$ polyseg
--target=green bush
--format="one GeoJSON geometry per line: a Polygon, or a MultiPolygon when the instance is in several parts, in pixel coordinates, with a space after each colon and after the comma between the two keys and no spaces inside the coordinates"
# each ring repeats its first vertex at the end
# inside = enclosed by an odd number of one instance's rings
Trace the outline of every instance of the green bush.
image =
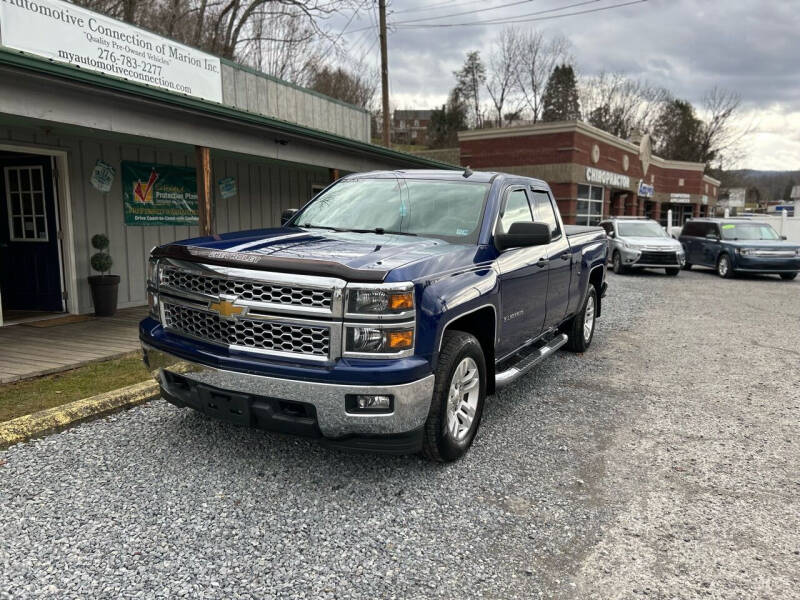
{"type": "Polygon", "coordinates": [[[91,242],[92,246],[99,251],[91,256],[90,262],[92,269],[102,274],[109,272],[113,264],[113,261],[110,255],[105,251],[109,246],[109,240],[107,236],[103,234],[97,234],[92,237],[91,242]]]}

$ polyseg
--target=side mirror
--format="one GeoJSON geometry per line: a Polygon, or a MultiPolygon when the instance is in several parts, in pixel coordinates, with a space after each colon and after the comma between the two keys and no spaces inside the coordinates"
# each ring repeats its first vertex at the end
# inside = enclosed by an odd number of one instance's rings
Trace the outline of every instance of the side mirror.
{"type": "Polygon", "coordinates": [[[283,211],[280,222],[282,226],[286,224],[299,210],[295,208],[291,208],[283,211]]]}
{"type": "Polygon", "coordinates": [[[782,235],[781,234],[780,239],[786,241],[788,239],[786,235],[782,235]]]}
{"type": "Polygon", "coordinates": [[[613,238],[617,237],[616,236],[615,232],[613,230],[609,232],[608,233],[608,237],[613,238]]]}
{"type": "Polygon", "coordinates": [[[507,233],[495,235],[495,245],[500,252],[510,248],[535,246],[548,244],[551,240],[551,230],[549,225],[544,223],[516,222],[511,225],[507,233]]]}

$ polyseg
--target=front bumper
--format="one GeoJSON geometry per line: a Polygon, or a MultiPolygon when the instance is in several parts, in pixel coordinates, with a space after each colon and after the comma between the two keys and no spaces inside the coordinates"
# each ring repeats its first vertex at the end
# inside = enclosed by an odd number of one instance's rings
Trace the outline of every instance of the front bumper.
{"type": "Polygon", "coordinates": [[[349,385],[287,379],[216,368],[182,359],[142,342],[144,362],[161,386],[165,399],[179,406],[189,406],[216,418],[244,425],[336,440],[354,437],[371,438],[409,435],[421,430],[427,418],[433,393],[434,374],[408,383],[393,385],[349,385]],[[389,413],[372,414],[348,412],[345,407],[345,396],[359,394],[392,395],[394,409],[389,413]],[[169,367],[182,362],[182,368],[169,367]]]}
{"type": "Polygon", "coordinates": [[[619,247],[619,250],[623,266],[631,268],[672,268],[683,267],[685,263],[685,254],[677,249],[667,250],[643,250],[632,248],[619,247]]]}
{"type": "Polygon", "coordinates": [[[750,273],[775,274],[800,272],[800,258],[779,258],[752,256],[737,254],[734,263],[733,267],[737,272],[750,273]]]}

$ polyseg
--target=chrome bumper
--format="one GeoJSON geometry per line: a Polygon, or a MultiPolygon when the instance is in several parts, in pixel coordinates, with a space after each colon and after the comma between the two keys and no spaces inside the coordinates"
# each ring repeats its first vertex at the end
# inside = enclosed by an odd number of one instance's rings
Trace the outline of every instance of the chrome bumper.
{"type": "Polygon", "coordinates": [[[315,407],[318,427],[323,436],[330,438],[338,438],[350,435],[400,434],[419,429],[427,420],[434,387],[434,374],[406,384],[379,386],[347,385],[292,380],[219,369],[187,361],[142,343],[145,362],[158,382],[164,386],[164,371],[172,371],[171,365],[181,364],[173,372],[193,381],[225,391],[309,404],[315,407]],[[392,395],[394,399],[394,409],[392,413],[376,414],[352,414],[345,411],[345,396],[350,394],[380,394],[392,395]]]}

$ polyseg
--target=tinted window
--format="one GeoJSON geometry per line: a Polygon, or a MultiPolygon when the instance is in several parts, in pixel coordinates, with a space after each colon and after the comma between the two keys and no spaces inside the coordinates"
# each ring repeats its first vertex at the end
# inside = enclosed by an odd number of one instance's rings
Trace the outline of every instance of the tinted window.
{"type": "Polygon", "coordinates": [[[687,222],[684,226],[681,233],[682,236],[700,236],[699,229],[699,223],[693,222],[687,222]]]}
{"type": "Polygon", "coordinates": [[[549,196],[546,192],[540,191],[532,191],[533,217],[534,222],[545,223],[550,226],[551,232],[553,238],[557,237],[560,233],[556,216],[549,196]]]}
{"type": "Polygon", "coordinates": [[[704,223],[702,231],[701,236],[705,236],[712,235],[719,236],[719,231],[717,225],[714,223],[704,223]]]}
{"type": "Polygon", "coordinates": [[[532,222],[532,217],[526,194],[523,189],[517,189],[509,192],[503,214],[500,220],[501,232],[507,233],[511,225],[516,222],[532,222]]]}

